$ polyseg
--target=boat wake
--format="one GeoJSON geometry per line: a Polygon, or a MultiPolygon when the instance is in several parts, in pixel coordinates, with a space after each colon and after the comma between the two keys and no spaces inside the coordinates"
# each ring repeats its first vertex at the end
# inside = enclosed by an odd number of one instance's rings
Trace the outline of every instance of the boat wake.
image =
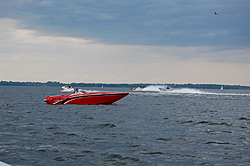
{"type": "Polygon", "coordinates": [[[157,92],[162,91],[166,91],[167,90],[167,86],[159,86],[151,85],[149,86],[148,86],[142,89],[142,91],[156,91],[157,92]]]}
{"type": "Polygon", "coordinates": [[[219,95],[226,96],[224,95],[233,96],[237,96],[235,95],[244,96],[250,96],[250,94],[242,93],[233,93],[227,92],[229,93],[225,92],[209,92],[209,90],[206,91],[197,89],[187,88],[182,88],[178,89],[172,89],[172,91],[160,91],[158,92],[164,93],[179,94],[199,94],[203,95],[201,94],[208,95],[219,95]]]}
{"type": "MultiPolygon", "coordinates": [[[[131,89],[134,93],[148,95],[168,94],[176,95],[180,94],[179,95],[208,95],[227,96],[250,96],[250,92],[248,91],[239,91],[229,90],[211,89],[204,89],[186,88],[174,88],[170,87],[167,85],[150,85],[143,88],[137,87],[139,88],[131,88],[131,89]]],[[[104,89],[98,89],[94,90],[83,90],[88,93],[95,92],[107,92],[109,91],[104,91],[104,89]]]]}
{"type": "Polygon", "coordinates": [[[214,94],[210,92],[206,92],[198,89],[184,88],[180,88],[182,89],[174,89],[171,91],[169,92],[172,93],[184,93],[199,94],[214,94]]]}
{"type": "Polygon", "coordinates": [[[232,93],[232,91],[218,91],[215,89],[208,89],[204,90],[189,88],[173,88],[175,89],[170,88],[166,85],[150,85],[144,88],[135,88],[134,91],[144,92],[154,92],[164,94],[182,94],[207,95],[216,95],[227,96],[225,95],[233,96],[237,95],[242,96],[250,96],[250,94],[249,93],[245,93],[235,92],[232,93]]]}
{"type": "Polygon", "coordinates": [[[144,88],[140,88],[140,87],[134,89],[134,91],[154,92],[169,93],[184,93],[201,94],[211,94],[211,93],[199,90],[199,89],[183,88],[173,89],[171,88],[166,85],[150,85],[144,88]]]}
{"type": "Polygon", "coordinates": [[[144,88],[139,87],[137,88],[129,88],[133,91],[138,91],[151,92],[155,92],[166,91],[170,91],[173,89],[170,89],[170,87],[163,85],[150,85],[144,88]]]}

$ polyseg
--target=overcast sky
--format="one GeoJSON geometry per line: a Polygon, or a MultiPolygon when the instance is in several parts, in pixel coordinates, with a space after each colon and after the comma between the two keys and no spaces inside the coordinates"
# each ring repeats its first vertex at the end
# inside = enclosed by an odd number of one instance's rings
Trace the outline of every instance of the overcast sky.
{"type": "Polygon", "coordinates": [[[242,85],[250,85],[250,0],[69,0],[0,0],[0,81],[58,81],[68,83],[74,82],[135,83],[208,83],[242,85]]]}

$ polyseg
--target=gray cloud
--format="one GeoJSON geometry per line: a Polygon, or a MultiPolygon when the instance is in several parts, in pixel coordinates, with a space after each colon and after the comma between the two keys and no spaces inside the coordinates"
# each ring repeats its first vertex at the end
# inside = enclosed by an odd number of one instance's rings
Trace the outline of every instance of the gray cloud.
{"type": "Polygon", "coordinates": [[[168,0],[140,0],[136,1],[132,0],[121,1],[111,0],[88,0],[84,1],[80,0],[68,1],[64,0],[42,1],[17,0],[9,1],[1,0],[3,4],[0,16],[15,19],[20,19],[26,28],[38,30],[46,34],[55,35],[62,35],[71,37],[92,38],[98,39],[101,42],[113,44],[138,45],[185,46],[222,46],[225,48],[249,47],[249,14],[248,10],[250,2],[246,1],[226,0],[217,1],[211,0],[190,0],[182,1],[178,0],[174,1],[168,0]],[[215,10],[220,15],[214,15],[215,10]]]}
{"type": "MultiPolygon", "coordinates": [[[[20,29],[20,20],[8,19],[0,19],[0,38],[1,42],[0,49],[0,80],[27,81],[42,81],[55,80],[63,82],[152,82],[157,83],[162,82],[186,83],[186,82],[209,83],[220,83],[250,85],[250,81],[248,75],[250,67],[249,52],[250,48],[239,49],[223,50],[219,47],[200,47],[190,46],[186,47],[170,46],[157,46],[129,45],[113,44],[114,45],[99,43],[94,40],[87,40],[83,38],[78,38],[62,36],[57,36],[45,35],[38,31],[30,29],[20,29]]],[[[217,33],[214,32],[206,36],[213,36],[217,33]]],[[[47,1],[44,5],[50,5],[47,1]]]]}

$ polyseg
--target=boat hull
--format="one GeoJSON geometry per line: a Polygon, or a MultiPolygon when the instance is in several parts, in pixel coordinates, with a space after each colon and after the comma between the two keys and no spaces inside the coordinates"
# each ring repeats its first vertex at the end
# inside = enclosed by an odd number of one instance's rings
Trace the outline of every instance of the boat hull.
{"type": "Polygon", "coordinates": [[[91,92],[93,93],[74,94],[75,93],[70,94],[54,96],[48,96],[43,100],[49,104],[55,105],[64,104],[72,104],[87,105],[106,104],[111,104],[121,99],[129,94],[130,93],[124,92],[91,92]]]}
{"type": "Polygon", "coordinates": [[[74,92],[74,89],[63,89],[65,90],[61,90],[61,92],[66,93],[70,93],[74,92]]]}
{"type": "Polygon", "coordinates": [[[74,88],[73,88],[70,86],[63,86],[61,92],[70,93],[74,92],[74,88]]]}

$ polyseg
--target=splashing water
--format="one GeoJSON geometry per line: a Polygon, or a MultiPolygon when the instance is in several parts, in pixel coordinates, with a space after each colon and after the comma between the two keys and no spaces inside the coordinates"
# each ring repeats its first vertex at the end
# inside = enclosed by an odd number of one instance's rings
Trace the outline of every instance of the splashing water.
{"type": "Polygon", "coordinates": [[[180,88],[182,89],[174,89],[171,91],[169,92],[174,93],[184,93],[199,94],[214,94],[214,93],[202,91],[198,89],[184,88],[180,88]]]}
{"type": "Polygon", "coordinates": [[[156,85],[158,86],[154,85],[150,85],[142,89],[142,91],[157,91],[157,92],[162,90],[160,89],[166,89],[167,86],[162,86],[156,85]]]}
{"type": "Polygon", "coordinates": [[[168,86],[166,85],[150,85],[142,89],[141,90],[141,91],[152,92],[168,93],[173,94],[190,94],[213,95],[237,95],[250,96],[250,94],[236,93],[232,93],[223,91],[219,92],[218,91],[214,92],[211,92],[211,91],[207,89],[208,90],[204,90],[189,88],[181,88],[171,89],[173,88],[167,89],[168,86]]]}
{"type": "Polygon", "coordinates": [[[233,95],[248,96],[250,96],[250,94],[244,93],[236,93],[220,92],[209,92],[209,90],[203,91],[203,90],[188,88],[182,88],[178,89],[171,89],[171,91],[160,91],[158,92],[164,93],[168,93],[183,94],[199,94],[203,95],[201,94],[208,95],[231,95],[229,96],[233,95]]]}
{"type": "Polygon", "coordinates": [[[174,93],[185,93],[200,94],[211,94],[211,93],[203,91],[196,89],[187,88],[173,89],[167,89],[168,86],[160,85],[150,85],[146,87],[141,90],[142,91],[150,91],[159,92],[174,93]]]}

